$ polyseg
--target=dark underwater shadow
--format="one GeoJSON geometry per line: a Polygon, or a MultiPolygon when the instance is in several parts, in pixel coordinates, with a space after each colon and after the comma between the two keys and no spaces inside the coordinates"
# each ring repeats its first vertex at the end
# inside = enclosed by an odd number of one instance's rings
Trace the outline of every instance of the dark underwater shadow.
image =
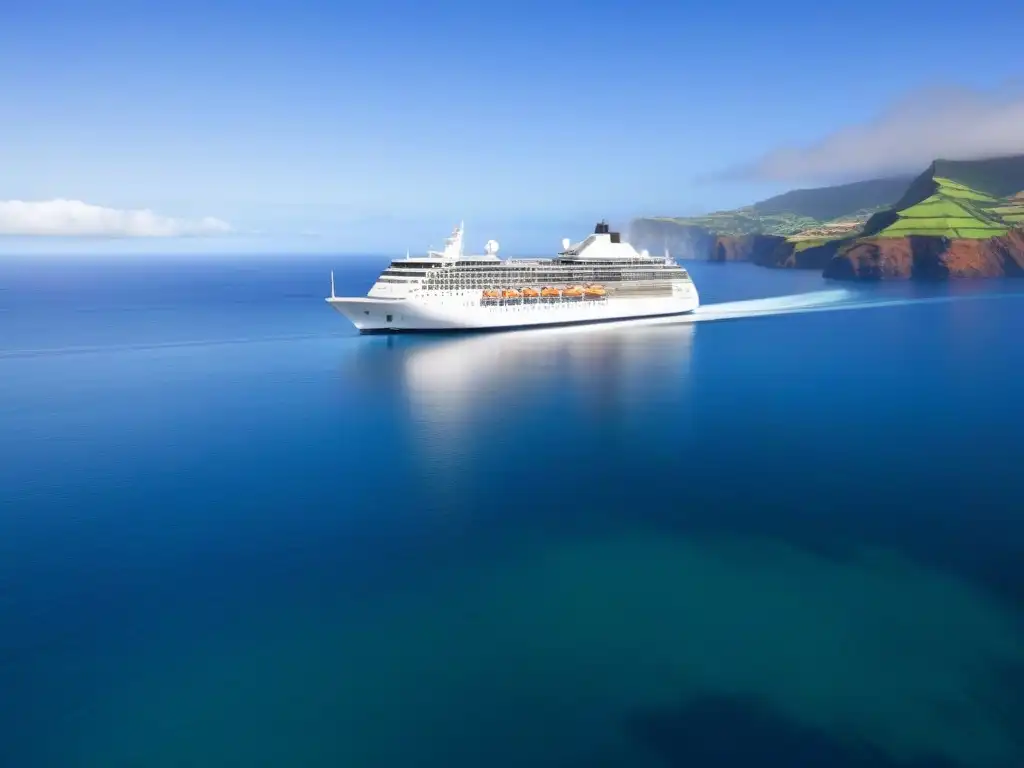
{"type": "Polygon", "coordinates": [[[1020,609],[1024,607],[1024,548],[1020,518],[1012,492],[995,484],[990,487],[955,482],[948,478],[931,478],[931,485],[920,479],[900,480],[898,471],[876,472],[874,477],[846,476],[834,467],[801,467],[787,475],[770,466],[736,467],[722,465],[711,456],[695,456],[682,467],[666,460],[657,464],[665,476],[689,489],[685,506],[672,503],[670,490],[654,479],[629,490],[629,501],[618,499],[613,489],[607,501],[628,510],[633,519],[641,509],[645,521],[656,529],[685,538],[695,536],[742,535],[780,539],[822,558],[848,563],[866,549],[878,548],[897,552],[924,565],[961,576],[1020,609]]]}
{"type": "MultiPolygon", "coordinates": [[[[630,735],[664,760],[666,766],[693,768],[753,768],[757,766],[795,768],[956,768],[956,764],[938,756],[909,762],[896,760],[868,743],[842,741],[822,731],[791,721],[751,699],[718,696],[708,696],[678,707],[640,712],[627,720],[626,729],[630,735]]],[[[603,765],[602,758],[596,755],[594,762],[585,765],[603,765]]]]}
{"type": "MultiPolygon", "coordinates": [[[[750,515],[744,515],[736,528],[761,535],[780,538],[813,554],[840,562],[851,562],[864,548],[879,548],[897,552],[930,568],[960,576],[1019,609],[1024,607],[1024,573],[1020,566],[1019,525],[1008,521],[1007,517],[986,519],[979,514],[973,521],[929,516],[919,511],[910,512],[896,504],[876,504],[872,513],[860,511],[869,508],[866,500],[858,506],[832,515],[794,505],[759,510],[764,518],[759,522],[752,521],[750,515]]],[[[697,532],[718,533],[734,531],[722,520],[705,519],[691,520],[680,533],[690,535],[697,532]]]]}

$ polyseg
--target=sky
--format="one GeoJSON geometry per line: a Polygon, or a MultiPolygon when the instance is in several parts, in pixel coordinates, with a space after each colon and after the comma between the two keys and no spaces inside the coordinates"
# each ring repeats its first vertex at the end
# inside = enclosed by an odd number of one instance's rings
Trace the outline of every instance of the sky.
{"type": "Polygon", "coordinates": [[[686,2],[390,2],[221,1],[159,3],[36,0],[6,6],[0,26],[0,253],[115,252],[391,253],[437,247],[454,224],[464,219],[470,248],[497,238],[504,254],[552,252],[564,237],[578,238],[603,217],[622,229],[634,215],[689,215],[745,204],[793,188],[923,170],[932,157],[1024,152],[1024,60],[1020,46],[1024,3],[991,0],[983,13],[966,12],[963,1],[835,3],[805,0],[686,2]]]}

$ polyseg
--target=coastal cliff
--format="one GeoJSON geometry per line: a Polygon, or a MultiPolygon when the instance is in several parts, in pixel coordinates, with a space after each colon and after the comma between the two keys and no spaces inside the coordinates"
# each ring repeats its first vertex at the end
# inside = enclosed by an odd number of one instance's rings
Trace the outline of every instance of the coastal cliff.
{"type": "Polygon", "coordinates": [[[628,238],[635,247],[657,254],[667,250],[672,257],[685,260],[697,260],[719,262],[751,262],[761,266],[776,268],[822,269],[837,251],[838,241],[808,246],[783,236],[766,234],[748,234],[740,235],[718,234],[701,227],[679,226],[667,221],[643,219],[632,222],[628,238]]]}
{"type": "Polygon", "coordinates": [[[1008,234],[987,239],[957,239],[929,236],[910,236],[899,238],[863,238],[842,249],[831,259],[824,270],[824,277],[839,280],[888,280],[897,279],[940,280],[958,278],[1024,277],[1024,230],[1011,230],[1008,234]]]}
{"type": "Polygon", "coordinates": [[[745,235],[743,236],[719,236],[714,239],[711,251],[707,257],[709,261],[744,261],[771,268],[809,269],[823,270],[836,254],[844,241],[836,240],[810,245],[775,235],[745,235]]]}
{"type": "Polygon", "coordinates": [[[711,251],[708,255],[708,260],[717,262],[730,261],[748,261],[765,266],[774,266],[791,248],[784,237],[771,235],[751,235],[733,236],[725,235],[715,237],[712,246],[711,251]]]}

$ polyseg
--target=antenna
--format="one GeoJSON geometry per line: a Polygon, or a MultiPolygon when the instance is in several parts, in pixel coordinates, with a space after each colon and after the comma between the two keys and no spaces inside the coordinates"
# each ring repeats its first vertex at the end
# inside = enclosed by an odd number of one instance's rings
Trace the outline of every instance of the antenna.
{"type": "Polygon", "coordinates": [[[331,284],[331,298],[336,298],[335,293],[334,274],[332,269],[330,274],[331,284]]]}

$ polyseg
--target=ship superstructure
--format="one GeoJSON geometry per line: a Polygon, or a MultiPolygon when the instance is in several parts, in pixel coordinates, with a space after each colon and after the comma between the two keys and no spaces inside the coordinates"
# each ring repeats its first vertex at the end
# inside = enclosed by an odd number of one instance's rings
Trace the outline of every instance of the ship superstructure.
{"type": "Polygon", "coordinates": [[[430,250],[425,257],[396,259],[383,271],[366,296],[343,298],[333,294],[326,300],[361,331],[464,330],[617,320],[688,313],[696,310],[700,299],[689,273],[670,258],[639,253],[602,221],[589,236],[576,244],[564,239],[561,252],[549,259],[499,259],[497,241],[488,241],[483,255],[466,255],[463,250],[464,226],[458,225],[446,240],[442,251],[430,250]]]}

